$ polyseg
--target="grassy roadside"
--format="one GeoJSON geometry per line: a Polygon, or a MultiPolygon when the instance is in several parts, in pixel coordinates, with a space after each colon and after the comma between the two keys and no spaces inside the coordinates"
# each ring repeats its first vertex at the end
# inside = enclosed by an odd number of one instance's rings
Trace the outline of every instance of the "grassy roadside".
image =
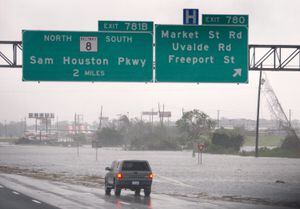
{"type": "MultiPolygon", "coordinates": [[[[300,158],[300,151],[294,151],[280,148],[281,145],[284,139],[284,137],[272,135],[260,135],[259,138],[259,146],[261,147],[259,150],[259,157],[269,157],[290,158],[300,158]],[[267,147],[276,147],[272,149],[267,147]]],[[[249,156],[255,156],[255,151],[245,151],[239,152],[229,148],[226,148],[210,144],[208,148],[207,146],[206,152],[208,153],[217,154],[228,154],[232,155],[249,156]]],[[[245,136],[245,140],[243,146],[250,146],[254,147],[255,145],[255,136],[245,136]]]]}
{"type": "MultiPolygon", "coordinates": [[[[287,150],[279,148],[271,149],[264,148],[260,148],[258,154],[259,157],[272,157],[289,158],[300,158],[300,152],[290,151],[292,150],[287,150]]],[[[245,151],[239,153],[241,154],[239,155],[244,156],[255,156],[255,152],[254,151],[248,152],[243,152],[245,151]]]]}
{"type": "MultiPolygon", "coordinates": [[[[259,146],[280,146],[284,139],[285,138],[281,136],[267,135],[260,135],[259,138],[259,146]]],[[[243,145],[244,146],[255,146],[255,136],[245,136],[245,141],[243,145]]]]}
{"type": "Polygon", "coordinates": [[[0,173],[13,174],[15,174],[25,176],[42,180],[46,180],[55,181],[73,184],[76,185],[81,185],[89,187],[96,187],[101,188],[104,184],[104,179],[102,176],[98,175],[69,175],[71,174],[66,172],[56,173],[50,173],[41,169],[32,169],[22,168],[15,166],[0,165],[0,173]]]}
{"type": "Polygon", "coordinates": [[[6,142],[10,143],[14,143],[19,139],[17,137],[0,137],[0,142],[6,142]]]}

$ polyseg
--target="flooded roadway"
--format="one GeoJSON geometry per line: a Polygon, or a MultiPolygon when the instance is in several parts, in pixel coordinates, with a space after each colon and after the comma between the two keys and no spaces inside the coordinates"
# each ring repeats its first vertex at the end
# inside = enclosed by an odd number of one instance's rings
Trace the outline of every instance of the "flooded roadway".
{"type": "MultiPolygon", "coordinates": [[[[37,146],[0,146],[0,166],[5,166],[19,168],[18,173],[22,175],[27,172],[34,170],[46,174],[51,174],[52,179],[44,175],[45,180],[54,187],[54,191],[60,191],[64,190],[63,194],[56,194],[61,196],[78,192],[76,200],[82,200],[92,208],[100,201],[103,208],[114,206],[118,208],[154,208],[241,208],[241,204],[246,208],[271,208],[300,207],[300,159],[274,158],[261,158],[203,154],[203,165],[197,165],[197,159],[192,157],[191,152],[151,151],[125,151],[113,149],[98,149],[98,161],[96,161],[95,150],[90,147],[81,147],[77,156],[77,148],[37,146]],[[104,168],[110,165],[114,159],[148,159],[155,174],[151,199],[147,199],[143,197],[135,197],[133,192],[122,191],[122,196],[116,199],[113,195],[108,197],[104,195],[102,178],[105,174],[104,168]],[[83,187],[85,178],[89,184],[83,187]],[[63,179],[68,179],[68,184],[64,183],[63,179]],[[74,187],[81,187],[74,191],[74,187]],[[94,178],[98,181],[89,181],[94,178]],[[81,192],[86,190],[90,192],[81,192]]],[[[12,185],[12,177],[17,179],[22,177],[9,174],[1,174],[0,183],[12,185]]],[[[27,186],[23,186],[26,191],[32,189],[32,180],[28,180],[27,186]]],[[[22,188],[17,182],[14,189],[22,188]]],[[[47,196],[49,205],[54,201],[47,196]]],[[[66,209],[68,204],[62,206],[54,205],[66,209]]],[[[47,193],[49,189],[46,187],[42,189],[47,193]]],[[[32,195],[39,193],[37,189],[32,195]]]]}

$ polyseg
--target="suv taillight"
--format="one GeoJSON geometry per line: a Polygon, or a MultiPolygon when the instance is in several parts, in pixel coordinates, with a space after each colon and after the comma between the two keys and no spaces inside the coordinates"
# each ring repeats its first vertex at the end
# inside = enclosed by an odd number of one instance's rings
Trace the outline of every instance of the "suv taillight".
{"type": "Polygon", "coordinates": [[[123,178],[123,173],[122,172],[118,172],[116,176],[117,180],[122,180],[123,178]]]}
{"type": "Polygon", "coordinates": [[[154,175],[152,172],[148,174],[148,179],[151,180],[153,179],[154,175]]]}

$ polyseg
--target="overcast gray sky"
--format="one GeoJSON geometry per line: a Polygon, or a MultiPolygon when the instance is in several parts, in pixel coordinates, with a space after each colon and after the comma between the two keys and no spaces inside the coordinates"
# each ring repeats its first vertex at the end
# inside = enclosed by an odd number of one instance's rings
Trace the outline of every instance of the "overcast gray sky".
{"type": "MultiPolygon", "coordinates": [[[[129,112],[130,117],[140,117],[141,110],[148,111],[152,108],[157,109],[157,103],[165,104],[167,110],[172,111],[172,120],[178,119],[182,107],[186,110],[197,108],[208,113],[211,117],[216,118],[217,110],[221,110],[221,116],[232,118],[242,117],[254,119],[256,115],[258,72],[249,72],[249,84],[192,84],[180,83],[172,84],[166,83],[162,84],[156,83],[145,84],[141,83],[114,83],[44,82],[40,83],[32,82],[21,82],[22,70],[0,68],[0,122],[15,120],[19,120],[30,112],[53,112],[59,115],[60,119],[72,120],[75,112],[83,114],[86,121],[90,122],[96,120],[99,115],[100,105],[104,106],[104,115],[111,117],[129,112]]],[[[138,20],[153,21],[157,24],[182,24],[182,8],[198,8],[200,14],[249,14],[249,44],[300,44],[300,29],[299,25],[300,17],[300,0],[199,0],[195,1],[189,0],[132,0],[128,1],[122,0],[87,0],[83,1],[63,0],[53,0],[49,1],[41,0],[0,0],[0,40],[21,40],[21,31],[25,29],[54,30],[97,31],[97,20],[138,20]]],[[[274,72],[268,74],[271,83],[285,110],[291,109],[295,119],[300,119],[300,103],[299,90],[300,72],[274,72]]],[[[265,102],[261,117],[270,117],[265,102]]]]}

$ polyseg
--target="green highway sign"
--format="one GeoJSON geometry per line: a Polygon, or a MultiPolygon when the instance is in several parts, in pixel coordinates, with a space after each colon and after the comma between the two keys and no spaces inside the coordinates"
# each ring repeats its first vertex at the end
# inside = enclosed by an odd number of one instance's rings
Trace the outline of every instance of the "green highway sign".
{"type": "Polygon", "coordinates": [[[200,26],[178,25],[156,25],[156,50],[155,55],[156,59],[156,82],[191,82],[230,83],[248,83],[248,32],[246,27],[242,26],[200,26]]]}
{"type": "Polygon", "coordinates": [[[36,31],[24,30],[23,35],[23,81],[104,81],[137,82],[149,82],[152,80],[153,58],[153,37],[151,33],[127,33],[121,32],[117,33],[109,32],[81,32],[59,31],[36,31]]]}
{"type": "Polygon", "coordinates": [[[203,14],[202,17],[202,24],[205,25],[240,25],[249,27],[248,26],[248,15],[238,15],[212,14],[203,14]]]}
{"type": "Polygon", "coordinates": [[[153,34],[153,22],[151,21],[98,21],[98,31],[117,31],[136,32],[149,32],[153,34]]]}

